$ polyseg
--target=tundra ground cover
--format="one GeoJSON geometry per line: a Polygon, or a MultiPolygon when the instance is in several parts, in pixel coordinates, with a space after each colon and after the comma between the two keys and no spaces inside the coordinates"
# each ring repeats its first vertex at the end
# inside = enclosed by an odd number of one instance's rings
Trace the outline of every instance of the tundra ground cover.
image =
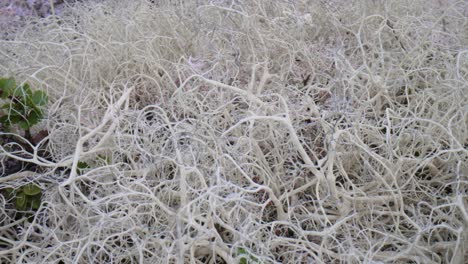
{"type": "MultiPolygon", "coordinates": [[[[6,194],[0,195],[0,263],[388,263],[462,263],[467,256],[468,224],[467,200],[468,142],[468,4],[463,1],[233,1],[115,1],[86,2],[63,10],[61,16],[30,21],[14,38],[0,41],[0,76],[11,76],[48,94],[46,118],[36,127],[49,133],[28,149],[10,140],[0,146],[0,163],[14,159],[35,168],[0,178],[0,190],[34,184],[42,190],[41,204],[32,218],[20,214],[6,194]]],[[[0,132],[0,137],[23,137],[22,131],[0,132]]]]}

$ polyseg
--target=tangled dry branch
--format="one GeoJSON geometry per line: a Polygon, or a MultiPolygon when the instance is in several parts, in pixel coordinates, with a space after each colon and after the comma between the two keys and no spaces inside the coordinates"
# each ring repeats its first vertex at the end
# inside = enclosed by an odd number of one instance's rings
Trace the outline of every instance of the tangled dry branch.
{"type": "Polygon", "coordinates": [[[34,181],[45,190],[42,205],[31,221],[18,217],[9,200],[0,195],[0,263],[237,263],[243,258],[256,263],[462,263],[468,251],[467,173],[468,169],[468,51],[468,4],[463,1],[305,1],[241,0],[158,2],[114,1],[76,5],[63,11],[63,15],[30,22],[14,39],[0,41],[0,74],[17,76],[46,91],[50,98],[48,117],[42,124],[50,133],[36,149],[46,145],[50,158],[6,145],[0,147],[0,160],[15,159],[34,164],[41,169],[32,176],[24,173],[0,179],[0,189],[34,181]],[[84,171],[77,170],[81,161],[89,165],[84,171]]]}

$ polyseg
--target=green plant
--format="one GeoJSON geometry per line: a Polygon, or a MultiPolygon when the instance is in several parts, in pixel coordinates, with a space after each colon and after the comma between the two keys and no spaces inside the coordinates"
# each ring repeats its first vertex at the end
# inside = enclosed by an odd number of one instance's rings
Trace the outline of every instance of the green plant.
{"type": "Polygon", "coordinates": [[[238,252],[238,256],[240,256],[239,263],[240,264],[256,263],[260,263],[257,258],[253,257],[247,250],[243,248],[239,248],[237,254],[238,252]]]}
{"type": "Polygon", "coordinates": [[[7,188],[6,190],[9,198],[14,198],[14,204],[16,209],[20,211],[31,210],[36,210],[40,207],[42,194],[42,191],[40,187],[36,185],[31,183],[16,189],[11,188],[7,188]]]}
{"type": "Polygon", "coordinates": [[[106,166],[111,164],[112,163],[112,159],[111,156],[105,155],[99,155],[95,158],[95,162],[91,164],[83,161],[78,161],[77,165],[76,172],[78,175],[82,175],[85,171],[97,166],[106,166]]]}
{"type": "Polygon", "coordinates": [[[40,90],[32,91],[29,84],[17,85],[13,78],[2,78],[0,81],[0,98],[10,101],[0,106],[7,113],[0,117],[0,123],[2,123],[5,130],[8,130],[13,124],[18,124],[20,128],[24,129],[26,134],[26,138],[30,138],[30,128],[39,122],[43,117],[44,113],[41,107],[47,103],[48,98],[45,92],[40,90]]]}
{"type": "Polygon", "coordinates": [[[79,161],[77,165],[77,167],[76,171],[78,175],[84,174],[82,173],[87,169],[92,168],[85,162],[79,161]]]}

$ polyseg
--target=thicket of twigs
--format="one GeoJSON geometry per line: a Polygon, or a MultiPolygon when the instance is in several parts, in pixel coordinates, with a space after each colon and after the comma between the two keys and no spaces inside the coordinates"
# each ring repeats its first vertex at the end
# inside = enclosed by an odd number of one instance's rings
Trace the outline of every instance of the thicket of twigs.
{"type": "Polygon", "coordinates": [[[10,199],[0,195],[0,263],[238,263],[242,261],[253,263],[463,263],[467,250],[468,230],[467,193],[468,149],[468,4],[464,1],[327,1],[245,0],[156,2],[114,0],[101,3],[84,3],[65,10],[61,16],[32,21],[12,39],[0,41],[0,76],[13,76],[47,92],[49,97],[47,117],[37,129],[46,129],[50,134],[32,149],[46,149],[47,157],[17,147],[5,146],[0,147],[0,160],[13,159],[34,164],[37,171],[0,181],[0,189],[34,182],[43,188],[42,204],[31,221],[19,216],[10,199]]]}

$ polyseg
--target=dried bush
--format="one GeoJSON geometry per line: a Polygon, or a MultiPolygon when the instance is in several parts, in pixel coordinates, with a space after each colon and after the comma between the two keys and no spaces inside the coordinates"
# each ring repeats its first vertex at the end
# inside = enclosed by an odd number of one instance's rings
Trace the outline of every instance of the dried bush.
{"type": "Polygon", "coordinates": [[[43,203],[32,222],[16,219],[7,199],[2,199],[0,237],[0,263],[227,263],[251,262],[268,263],[464,263],[468,237],[467,188],[468,100],[467,3],[463,1],[307,1],[228,0],[210,1],[116,1],[70,6],[60,18],[51,17],[28,24],[14,39],[0,42],[0,74],[16,76],[46,91],[50,100],[47,120],[42,124],[49,132],[47,148],[50,159],[0,148],[0,156],[25,160],[41,168],[40,173],[9,181],[0,181],[0,189],[35,181],[44,189],[43,203]]]}

